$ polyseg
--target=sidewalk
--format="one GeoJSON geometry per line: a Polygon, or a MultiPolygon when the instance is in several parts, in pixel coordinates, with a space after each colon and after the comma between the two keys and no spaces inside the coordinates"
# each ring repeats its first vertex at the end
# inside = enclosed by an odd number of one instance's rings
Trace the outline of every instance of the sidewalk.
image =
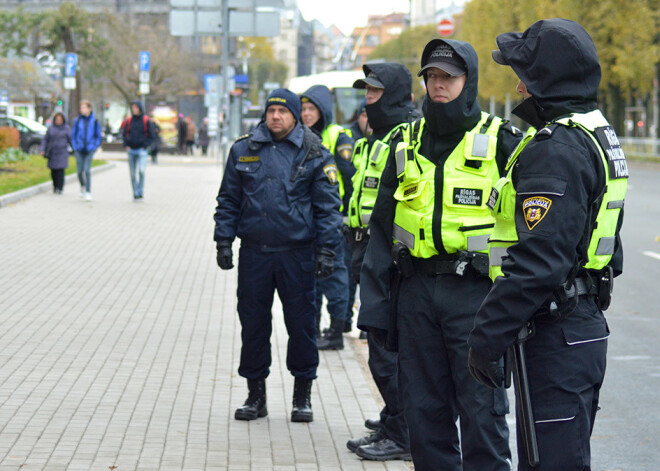
{"type": "Polygon", "coordinates": [[[278,300],[274,306],[273,365],[267,384],[269,417],[251,422],[234,421],[232,412],[246,399],[246,382],[236,374],[240,347],[240,327],[235,310],[236,270],[225,272],[216,268],[212,217],[222,170],[213,162],[186,161],[164,158],[158,166],[148,164],[144,201],[133,202],[126,162],[116,160],[115,167],[92,177],[92,203],[78,200],[78,184],[66,184],[63,196],[45,193],[0,209],[0,415],[0,470],[283,470],[408,470],[404,462],[380,463],[364,462],[346,449],[346,440],[366,434],[364,419],[377,417],[379,407],[368,378],[364,373],[361,342],[354,337],[343,352],[323,352],[312,398],[315,420],[309,424],[289,423],[293,381],[285,366],[286,333],[278,300]]]}

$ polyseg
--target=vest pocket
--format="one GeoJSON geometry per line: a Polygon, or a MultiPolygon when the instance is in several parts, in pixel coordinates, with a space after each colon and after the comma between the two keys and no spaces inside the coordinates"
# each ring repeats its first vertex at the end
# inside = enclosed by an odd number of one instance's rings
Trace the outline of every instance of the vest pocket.
{"type": "Polygon", "coordinates": [[[411,182],[405,181],[401,184],[400,184],[395,192],[394,197],[396,200],[404,204],[411,209],[417,211],[421,211],[428,210],[428,207],[433,205],[433,193],[428,180],[419,180],[411,182]]]}

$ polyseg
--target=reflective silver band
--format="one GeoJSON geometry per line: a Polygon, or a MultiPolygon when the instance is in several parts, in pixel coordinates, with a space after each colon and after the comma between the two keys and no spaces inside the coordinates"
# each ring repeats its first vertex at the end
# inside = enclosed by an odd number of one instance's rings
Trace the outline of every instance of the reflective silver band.
{"type": "Polygon", "coordinates": [[[376,141],[376,145],[371,153],[370,161],[374,162],[377,160],[379,155],[382,148],[385,144],[381,141],[376,141]]]}
{"type": "Polygon", "coordinates": [[[503,258],[507,256],[507,247],[490,247],[489,262],[489,266],[501,266],[503,258]]]}
{"type": "Polygon", "coordinates": [[[612,201],[608,202],[607,207],[607,209],[622,209],[624,206],[624,200],[614,200],[616,201],[612,201]]]}
{"type": "Polygon", "coordinates": [[[362,224],[367,225],[368,225],[371,217],[371,212],[367,213],[362,213],[361,216],[362,224]]]}
{"type": "Polygon", "coordinates": [[[415,238],[414,234],[411,233],[404,229],[400,226],[396,224],[393,224],[393,230],[392,232],[393,238],[403,243],[410,248],[414,248],[415,238]]]}
{"type": "Polygon", "coordinates": [[[490,136],[483,134],[475,134],[473,143],[472,152],[472,156],[485,158],[487,155],[488,147],[490,136]]]}
{"type": "Polygon", "coordinates": [[[399,176],[404,173],[405,168],[406,148],[404,147],[397,151],[396,152],[395,157],[396,155],[396,160],[397,176],[399,176]]]}
{"type": "Polygon", "coordinates": [[[615,237],[604,237],[599,239],[597,249],[596,247],[595,255],[610,255],[614,254],[615,241],[615,237]]]}
{"type": "Polygon", "coordinates": [[[488,247],[488,242],[490,235],[486,234],[484,235],[467,237],[467,251],[473,251],[486,250],[488,247]]]}

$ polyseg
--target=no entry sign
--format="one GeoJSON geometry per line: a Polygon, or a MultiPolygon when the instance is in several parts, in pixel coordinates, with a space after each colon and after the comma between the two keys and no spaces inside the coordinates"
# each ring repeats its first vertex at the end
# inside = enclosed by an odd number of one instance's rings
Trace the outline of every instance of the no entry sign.
{"type": "Polygon", "coordinates": [[[437,26],[437,30],[438,34],[444,37],[450,37],[454,32],[454,22],[450,19],[445,18],[440,21],[437,26]]]}

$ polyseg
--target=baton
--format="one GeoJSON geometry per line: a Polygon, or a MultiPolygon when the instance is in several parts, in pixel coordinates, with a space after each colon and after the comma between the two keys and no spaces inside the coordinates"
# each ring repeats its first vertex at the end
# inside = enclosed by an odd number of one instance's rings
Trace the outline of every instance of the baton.
{"type": "Polygon", "coordinates": [[[524,347],[524,342],[531,336],[533,329],[532,324],[526,324],[518,334],[516,342],[512,347],[515,384],[515,388],[519,399],[522,427],[529,465],[532,467],[538,466],[540,462],[534,419],[531,400],[524,347]]]}

